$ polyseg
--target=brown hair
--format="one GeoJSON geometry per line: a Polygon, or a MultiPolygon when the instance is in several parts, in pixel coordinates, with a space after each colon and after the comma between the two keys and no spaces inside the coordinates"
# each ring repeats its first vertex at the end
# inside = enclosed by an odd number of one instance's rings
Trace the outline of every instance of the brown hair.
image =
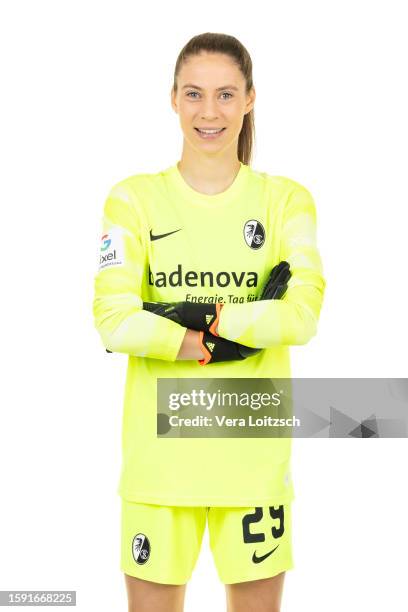
{"type": "MultiPolygon", "coordinates": [[[[173,86],[174,92],[177,92],[177,77],[183,62],[192,56],[199,55],[201,51],[208,52],[223,53],[227,55],[237,64],[245,79],[246,83],[246,92],[247,94],[253,85],[252,74],[252,63],[250,55],[246,49],[238,39],[232,36],[220,33],[207,32],[202,34],[197,35],[190,39],[180,52],[175,65],[173,86]]],[[[251,109],[248,113],[244,115],[243,123],[238,141],[238,159],[246,165],[250,165],[253,152],[253,147],[255,136],[254,113],[254,109],[251,109]]]]}

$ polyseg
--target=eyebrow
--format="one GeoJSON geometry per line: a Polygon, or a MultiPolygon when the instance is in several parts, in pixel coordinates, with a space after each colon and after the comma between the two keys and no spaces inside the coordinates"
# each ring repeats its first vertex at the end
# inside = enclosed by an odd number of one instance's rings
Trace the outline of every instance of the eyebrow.
{"type": "MultiPolygon", "coordinates": [[[[238,89],[236,86],[232,85],[226,85],[228,86],[224,86],[216,88],[216,91],[227,89],[232,89],[238,91],[238,89]]],[[[182,89],[184,89],[189,87],[194,88],[200,90],[202,90],[202,88],[196,85],[192,84],[187,84],[182,87],[182,89]]]]}

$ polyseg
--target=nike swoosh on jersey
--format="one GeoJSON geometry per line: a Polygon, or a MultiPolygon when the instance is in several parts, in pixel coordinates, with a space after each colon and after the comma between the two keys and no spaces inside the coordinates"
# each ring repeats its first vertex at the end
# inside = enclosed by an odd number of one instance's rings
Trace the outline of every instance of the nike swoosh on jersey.
{"type": "Polygon", "coordinates": [[[267,553],[259,557],[256,556],[256,552],[253,553],[252,560],[254,563],[258,563],[263,561],[264,560],[269,556],[277,549],[279,545],[276,546],[276,547],[267,553]]]}
{"type": "Polygon", "coordinates": [[[157,235],[153,235],[152,230],[150,230],[150,240],[152,241],[160,239],[170,235],[177,232],[181,230],[183,228],[179,228],[181,229],[176,230],[163,234],[157,235]]]}

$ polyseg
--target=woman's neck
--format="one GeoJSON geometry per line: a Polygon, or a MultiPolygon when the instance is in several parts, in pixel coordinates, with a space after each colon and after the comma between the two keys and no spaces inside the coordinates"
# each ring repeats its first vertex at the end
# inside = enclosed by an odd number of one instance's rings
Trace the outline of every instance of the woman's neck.
{"type": "Polygon", "coordinates": [[[220,160],[218,157],[213,159],[182,155],[181,159],[177,163],[177,167],[183,178],[192,188],[199,192],[209,195],[213,195],[225,191],[234,181],[240,169],[240,162],[237,157],[230,159],[220,160]]]}

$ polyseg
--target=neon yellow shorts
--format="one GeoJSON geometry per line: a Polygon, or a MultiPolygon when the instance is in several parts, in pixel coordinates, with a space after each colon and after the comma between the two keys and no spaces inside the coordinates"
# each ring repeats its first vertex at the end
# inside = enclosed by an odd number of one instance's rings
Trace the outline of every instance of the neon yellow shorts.
{"type": "Polygon", "coordinates": [[[257,507],[195,507],[167,506],[134,502],[122,499],[121,518],[121,570],[128,575],[165,584],[186,584],[191,576],[198,557],[207,520],[210,546],[219,578],[224,584],[228,584],[271,577],[281,572],[293,568],[291,526],[291,503],[284,505],[257,507]]]}

